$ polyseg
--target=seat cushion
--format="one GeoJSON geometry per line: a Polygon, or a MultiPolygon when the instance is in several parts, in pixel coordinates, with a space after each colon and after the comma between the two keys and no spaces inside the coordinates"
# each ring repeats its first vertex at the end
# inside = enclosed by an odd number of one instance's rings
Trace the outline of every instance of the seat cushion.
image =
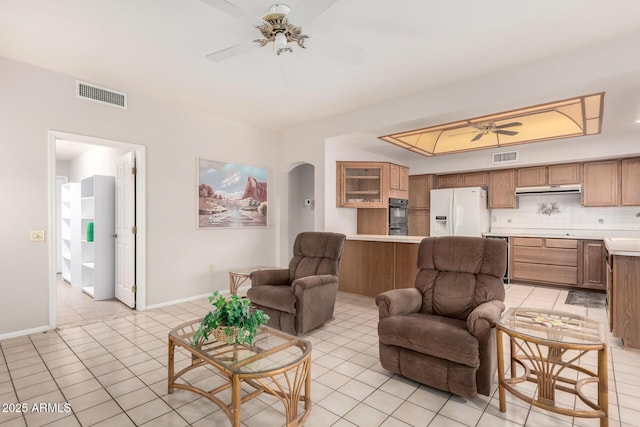
{"type": "Polygon", "coordinates": [[[467,331],[466,321],[421,313],[412,313],[414,314],[387,317],[378,322],[378,334],[381,343],[400,347],[474,368],[480,365],[478,340],[467,331]]]}
{"type": "Polygon", "coordinates": [[[247,292],[247,296],[252,303],[262,306],[293,314],[296,314],[296,298],[292,291],[291,285],[279,286],[262,285],[262,286],[251,287],[247,292]]]}

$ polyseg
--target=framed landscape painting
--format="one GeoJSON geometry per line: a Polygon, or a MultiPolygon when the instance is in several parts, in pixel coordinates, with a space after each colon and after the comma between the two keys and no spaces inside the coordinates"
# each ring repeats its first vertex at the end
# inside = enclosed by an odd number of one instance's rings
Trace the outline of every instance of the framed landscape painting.
{"type": "Polygon", "coordinates": [[[198,228],[208,229],[250,227],[267,227],[267,172],[266,168],[202,159],[198,159],[198,228]]]}

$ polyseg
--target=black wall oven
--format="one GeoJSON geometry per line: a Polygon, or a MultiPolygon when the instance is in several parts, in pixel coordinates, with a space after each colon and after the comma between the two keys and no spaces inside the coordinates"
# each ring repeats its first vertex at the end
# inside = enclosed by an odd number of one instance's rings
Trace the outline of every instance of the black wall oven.
{"type": "Polygon", "coordinates": [[[389,198],[389,235],[399,235],[408,236],[408,199],[389,198]]]}

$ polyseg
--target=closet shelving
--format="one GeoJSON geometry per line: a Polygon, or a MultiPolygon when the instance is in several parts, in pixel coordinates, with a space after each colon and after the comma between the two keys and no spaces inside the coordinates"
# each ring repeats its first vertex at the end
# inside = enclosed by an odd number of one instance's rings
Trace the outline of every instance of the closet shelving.
{"type": "Polygon", "coordinates": [[[115,232],[115,178],[110,176],[95,175],[81,180],[80,185],[80,228],[82,233],[81,242],[81,255],[80,259],[82,290],[96,300],[110,299],[115,297],[115,245],[113,236],[115,232]],[[93,241],[87,240],[87,230],[89,222],[93,223],[93,241]]]}
{"type": "Polygon", "coordinates": [[[61,189],[61,209],[62,271],[62,279],[74,286],[80,286],[81,282],[81,270],[80,261],[81,243],[80,200],[80,183],[65,183],[61,189]]]}

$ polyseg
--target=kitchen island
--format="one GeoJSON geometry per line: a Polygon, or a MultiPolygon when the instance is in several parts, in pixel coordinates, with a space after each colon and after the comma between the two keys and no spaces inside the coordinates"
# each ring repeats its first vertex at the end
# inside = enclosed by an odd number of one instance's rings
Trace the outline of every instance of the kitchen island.
{"type": "Polygon", "coordinates": [[[609,323],[609,329],[615,337],[621,338],[625,346],[635,348],[640,348],[640,238],[621,238],[611,237],[604,240],[607,251],[607,292],[609,323]]]}
{"type": "Polygon", "coordinates": [[[340,265],[339,282],[339,290],[341,291],[374,297],[383,292],[392,289],[413,287],[417,270],[417,254],[419,244],[424,237],[420,236],[396,236],[359,234],[347,236],[340,265]]]}

